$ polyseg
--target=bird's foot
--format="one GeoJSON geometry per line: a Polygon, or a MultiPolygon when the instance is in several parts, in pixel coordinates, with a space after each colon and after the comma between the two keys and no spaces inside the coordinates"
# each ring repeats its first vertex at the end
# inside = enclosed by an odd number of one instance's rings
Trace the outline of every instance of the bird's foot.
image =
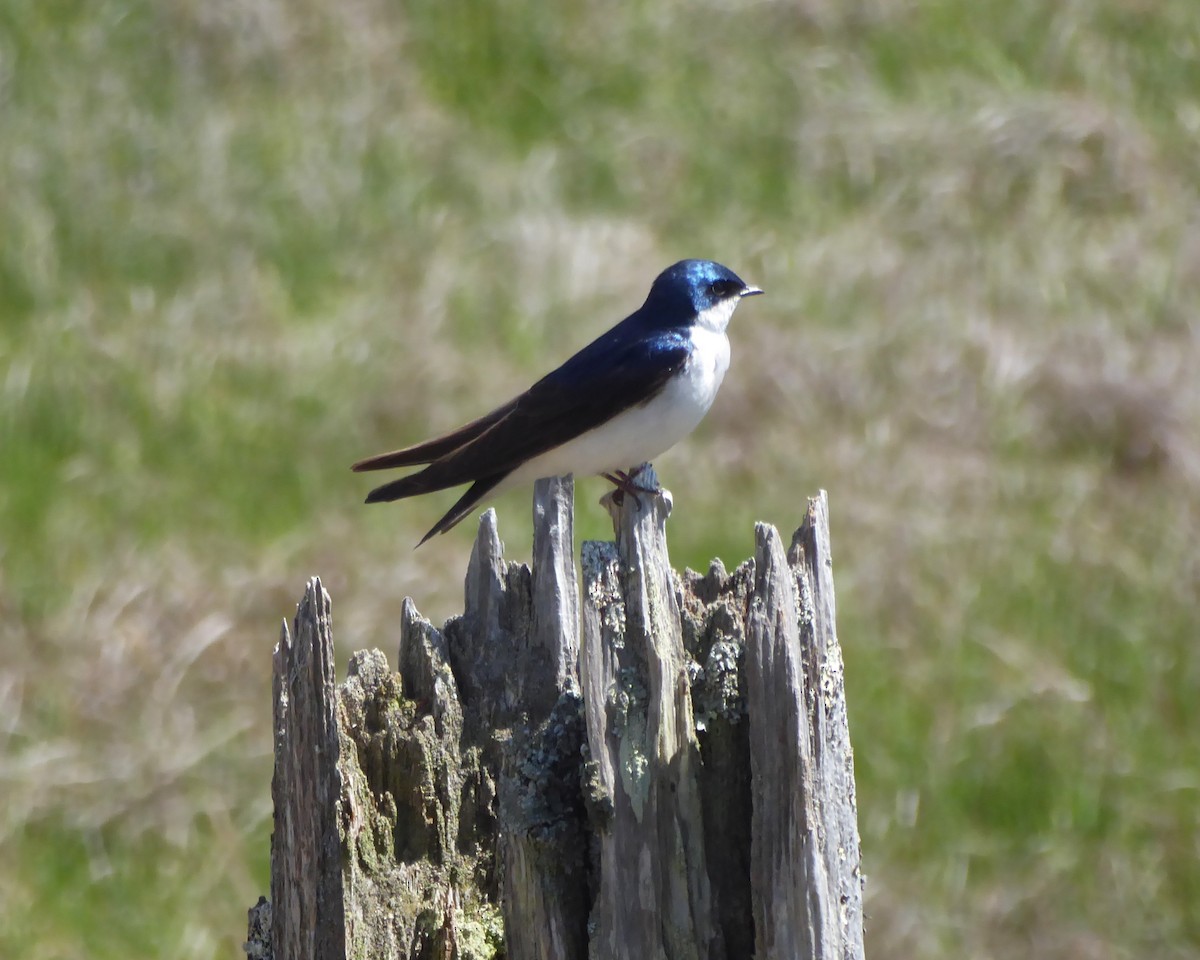
{"type": "Polygon", "coordinates": [[[643,464],[629,472],[618,470],[611,473],[602,473],[603,477],[613,483],[616,489],[613,493],[613,500],[618,506],[622,505],[625,493],[632,496],[639,509],[643,506],[639,494],[647,494],[654,495],[661,492],[661,486],[648,487],[638,484],[636,478],[649,464],[643,464]]]}

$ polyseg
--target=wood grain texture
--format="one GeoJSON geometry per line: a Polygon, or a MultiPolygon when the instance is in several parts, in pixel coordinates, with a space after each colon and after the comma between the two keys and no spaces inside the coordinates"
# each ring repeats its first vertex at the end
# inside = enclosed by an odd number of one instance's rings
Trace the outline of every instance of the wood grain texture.
{"type": "MultiPolygon", "coordinates": [[[[600,886],[593,914],[593,945],[601,957],[688,960],[722,956],[723,943],[713,915],[709,877],[705,861],[703,817],[699,788],[700,751],[694,724],[678,600],[667,553],[665,526],[672,502],[665,492],[624,497],[620,507],[608,498],[618,536],[615,544],[588,543],[583,551],[584,603],[583,680],[591,758],[597,765],[598,792],[608,815],[596,828],[600,851],[600,886]]],[[[644,470],[637,481],[648,487],[658,486],[653,470],[644,470]]]]}
{"type": "Polygon", "coordinates": [[[273,659],[274,727],[274,774],[271,792],[275,810],[275,832],[272,845],[272,938],[275,957],[303,960],[336,956],[345,938],[341,849],[337,822],[340,746],[337,719],[330,599],[317,577],[308,582],[290,631],[284,622],[273,659]]]}
{"type": "MultiPolygon", "coordinates": [[[[406,598],[401,606],[398,673],[378,650],[353,654],[345,683],[335,689],[328,596],[313,579],[276,652],[276,825],[272,863],[272,903],[253,908],[246,954],[256,957],[488,958],[503,955],[513,960],[795,960],[856,960],[862,953],[862,876],[841,653],[837,643],[826,495],[814,498],[787,551],[774,527],[757,525],[755,555],[729,574],[718,560],[703,574],[671,570],[664,532],[672,501],[667,491],[607,500],[616,533],[614,542],[583,544],[581,604],[572,545],[572,481],[540,481],[535,492],[534,570],[505,560],[493,511],[483,514],[464,581],[464,613],[437,629],[406,598]]],[[[652,470],[638,480],[656,486],[652,470]]]]}
{"type": "Polygon", "coordinates": [[[842,653],[836,630],[836,610],[827,494],[823,491],[810,500],[804,521],[794,535],[787,558],[800,586],[800,643],[805,656],[807,686],[813,693],[807,698],[814,755],[813,780],[816,786],[816,807],[820,820],[820,835],[830,887],[825,896],[836,906],[836,936],[832,956],[850,960],[863,956],[863,879],[852,746],[850,739],[842,653]]]}
{"type": "Polygon", "coordinates": [[[583,704],[578,685],[579,620],[578,589],[573,552],[573,480],[569,477],[538,481],[535,490],[532,588],[533,610],[527,647],[528,664],[515,670],[533,678],[523,685],[529,720],[514,730],[501,783],[500,825],[503,865],[502,888],[507,950],[510,960],[583,960],[587,958],[590,864],[588,827],[580,780],[584,739],[583,704]]]}

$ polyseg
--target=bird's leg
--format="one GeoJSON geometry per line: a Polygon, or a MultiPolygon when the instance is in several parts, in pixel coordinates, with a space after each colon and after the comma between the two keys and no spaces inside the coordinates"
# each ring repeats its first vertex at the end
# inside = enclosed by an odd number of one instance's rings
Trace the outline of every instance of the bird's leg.
{"type": "Polygon", "coordinates": [[[600,475],[616,487],[612,494],[614,503],[618,506],[623,505],[624,496],[627,491],[633,497],[636,504],[641,508],[641,502],[637,495],[636,491],[628,481],[627,475],[620,471],[616,471],[617,475],[606,471],[600,475]]]}
{"type": "Polygon", "coordinates": [[[619,470],[612,472],[601,473],[601,476],[611,482],[617,488],[614,494],[614,501],[620,506],[626,493],[632,496],[636,504],[641,508],[642,504],[639,494],[655,494],[659,492],[659,488],[649,488],[638,484],[635,479],[642,469],[643,464],[631,472],[619,470]]]}
{"type": "Polygon", "coordinates": [[[617,488],[613,493],[613,500],[618,506],[622,505],[626,492],[632,497],[640,510],[642,504],[638,494],[641,490],[630,479],[624,471],[617,471],[613,473],[605,472],[600,475],[611,483],[617,488]]]}

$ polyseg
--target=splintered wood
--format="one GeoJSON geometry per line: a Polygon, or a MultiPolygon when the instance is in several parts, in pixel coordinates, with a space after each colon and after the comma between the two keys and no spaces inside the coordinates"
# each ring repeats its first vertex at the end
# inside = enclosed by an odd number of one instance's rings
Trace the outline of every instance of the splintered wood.
{"type": "MultiPolygon", "coordinates": [[[[249,956],[289,958],[508,958],[512,960],[852,960],[863,956],[862,875],[841,653],[837,643],[826,495],[810,499],[806,517],[787,548],[773,526],[757,525],[755,556],[730,573],[716,560],[704,575],[671,570],[664,531],[672,503],[668,492],[608,499],[616,541],[583,544],[581,592],[573,559],[572,480],[540,481],[535,492],[533,568],[504,560],[494,512],[484,514],[466,575],[464,613],[437,629],[403,600],[396,673],[379,650],[354,654],[346,682],[335,688],[329,597],[314,578],[275,655],[275,814],[271,901],[252,908],[249,956]]],[[[649,469],[638,483],[657,485],[649,469]]]]}

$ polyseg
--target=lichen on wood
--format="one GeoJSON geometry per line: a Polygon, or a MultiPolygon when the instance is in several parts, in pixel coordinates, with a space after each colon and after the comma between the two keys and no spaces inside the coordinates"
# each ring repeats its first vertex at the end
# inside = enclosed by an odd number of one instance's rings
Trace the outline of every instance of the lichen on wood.
{"type": "MultiPolygon", "coordinates": [[[[536,485],[534,568],[505,561],[493,511],[483,515],[464,581],[464,613],[437,629],[404,599],[396,673],[378,649],[354,654],[344,684],[334,688],[330,601],[314,578],[276,652],[276,824],[272,863],[272,901],[252,908],[247,954],[256,957],[484,958],[590,960],[853,958],[862,956],[862,879],[841,658],[835,631],[826,499],[815,497],[787,552],[774,528],[758,525],[756,555],[730,573],[716,560],[704,575],[671,570],[664,531],[672,504],[666,491],[608,500],[616,541],[583,544],[581,589],[572,552],[572,481],[565,477],[536,485]]],[[[650,469],[638,481],[657,483],[650,469]]]]}

